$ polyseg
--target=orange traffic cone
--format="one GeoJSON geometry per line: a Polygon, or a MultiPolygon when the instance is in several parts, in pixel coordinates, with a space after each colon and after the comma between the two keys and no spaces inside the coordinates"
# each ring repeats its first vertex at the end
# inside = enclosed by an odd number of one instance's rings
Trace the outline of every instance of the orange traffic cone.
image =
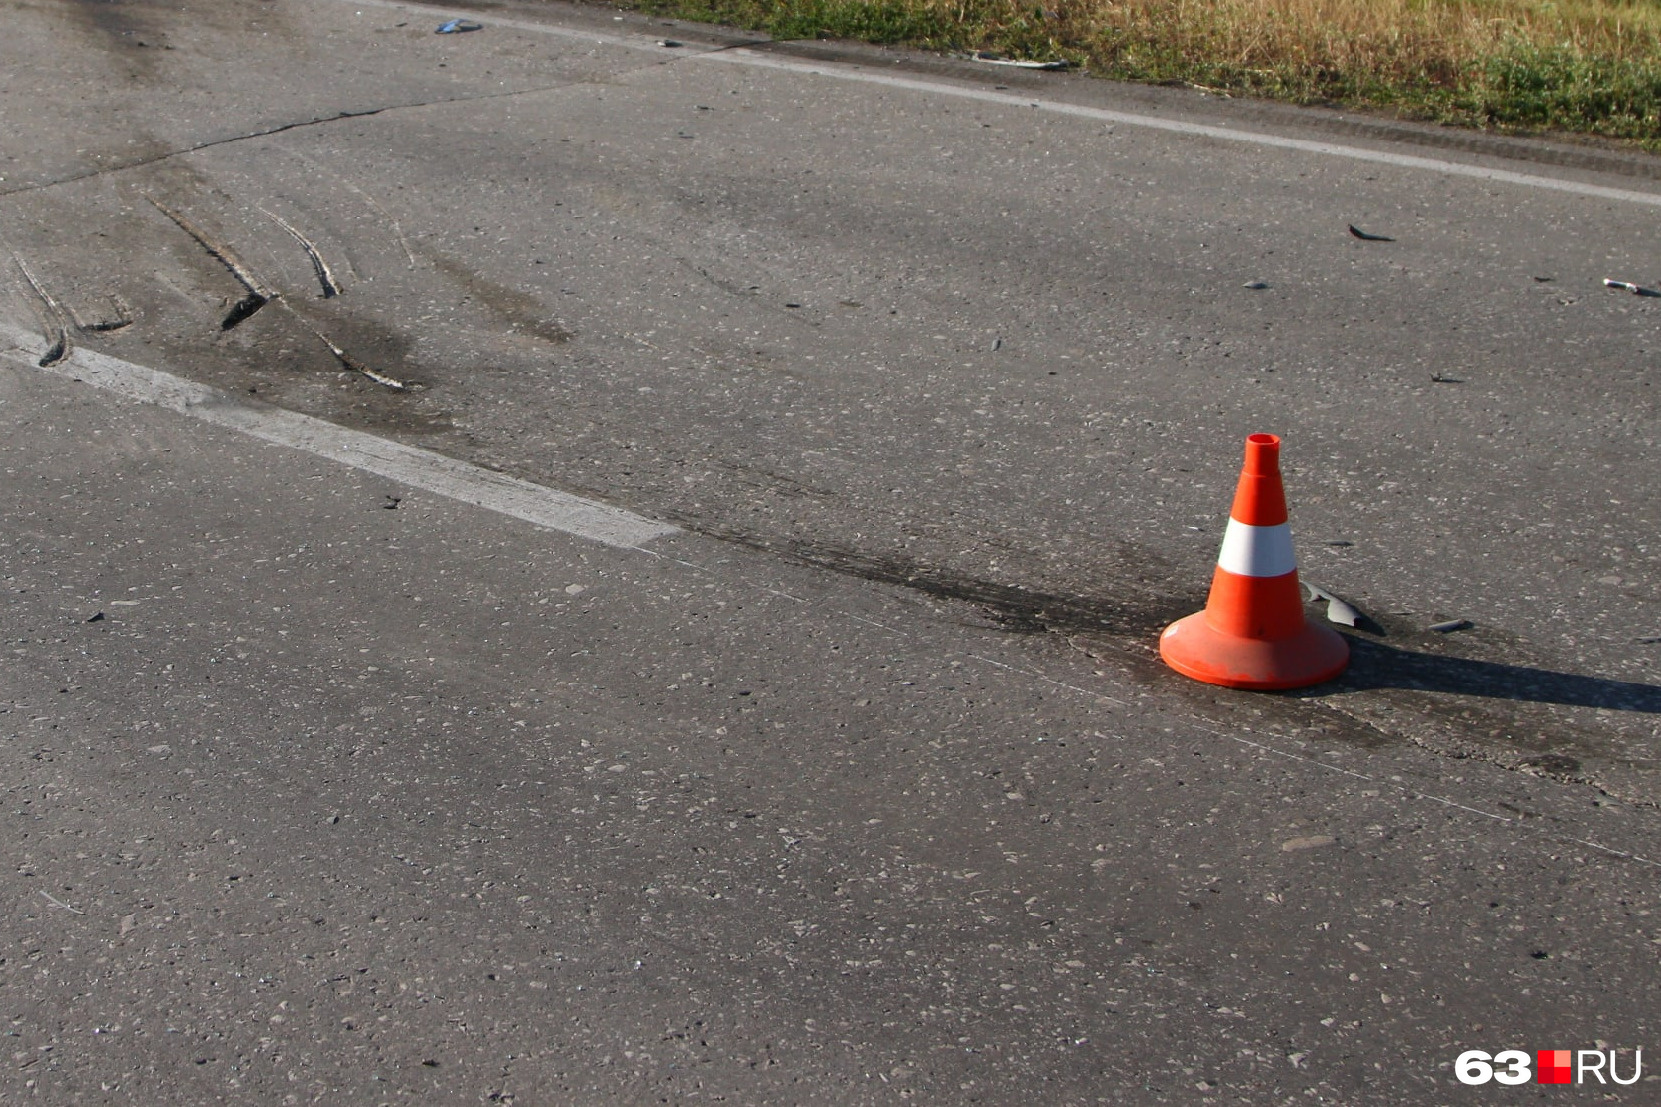
{"type": "Polygon", "coordinates": [[[1236,688],[1270,690],[1304,687],[1337,677],[1349,663],[1349,647],[1342,635],[1305,619],[1278,459],[1280,439],[1268,433],[1248,436],[1244,464],[1205,609],[1167,626],[1160,639],[1161,658],[1174,670],[1199,681],[1236,688]]]}

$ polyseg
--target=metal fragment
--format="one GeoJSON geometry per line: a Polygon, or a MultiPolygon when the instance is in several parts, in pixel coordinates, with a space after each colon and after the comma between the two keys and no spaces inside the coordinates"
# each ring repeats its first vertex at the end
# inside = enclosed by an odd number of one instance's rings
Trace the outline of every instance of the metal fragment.
{"type": "Polygon", "coordinates": [[[1642,297],[1661,297],[1661,291],[1659,291],[1629,282],[1606,278],[1601,282],[1607,288],[1627,291],[1642,297]]]}

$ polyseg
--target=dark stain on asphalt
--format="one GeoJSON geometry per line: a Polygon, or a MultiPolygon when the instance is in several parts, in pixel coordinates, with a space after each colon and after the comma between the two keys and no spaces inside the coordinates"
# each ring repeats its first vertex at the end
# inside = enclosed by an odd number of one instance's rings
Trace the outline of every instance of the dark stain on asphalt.
{"type": "MultiPolygon", "coordinates": [[[[290,328],[284,339],[305,352],[298,366],[312,372],[320,370],[346,386],[325,411],[307,403],[307,412],[358,429],[380,433],[405,432],[427,435],[453,431],[450,415],[431,397],[431,390],[446,383],[440,370],[413,355],[414,340],[405,332],[366,313],[307,304],[289,306],[303,322],[315,328],[360,364],[414,387],[414,392],[397,391],[381,386],[357,369],[341,379],[342,365],[321,346],[300,336],[301,328],[290,328]]],[[[328,301],[332,305],[342,305],[342,299],[328,301]]]]}
{"type": "Polygon", "coordinates": [[[70,0],[68,8],[84,25],[124,46],[138,46],[148,28],[136,10],[138,6],[126,0],[70,0]]]}
{"type": "Polygon", "coordinates": [[[83,37],[111,59],[111,64],[124,69],[130,80],[149,81],[155,78],[156,60],[153,48],[161,47],[159,29],[144,16],[141,5],[125,0],[71,0],[63,9],[84,32],[83,37]]]}
{"type": "Polygon", "coordinates": [[[436,269],[467,294],[469,299],[481,306],[515,332],[529,335],[549,344],[563,344],[575,335],[552,318],[547,306],[535,297],[485,278],[455,258],[435,251],[420,251],[428,257],[436,269]]]}
{"type": "MultiPolygon", "coordinates": [[[[875,554],[832,543],[796,539],[756,537],[730,533],[710,535],[799,564],[913,591],[935,598],[969,604],[1005,632],[1024,635],[1147,636],[1185,612],[1168,596],[1153,596],[1066,594],[989,581],[899,555],[875,554]]],[[[688,528],[712,533],[694,522],[688,528]]]]}

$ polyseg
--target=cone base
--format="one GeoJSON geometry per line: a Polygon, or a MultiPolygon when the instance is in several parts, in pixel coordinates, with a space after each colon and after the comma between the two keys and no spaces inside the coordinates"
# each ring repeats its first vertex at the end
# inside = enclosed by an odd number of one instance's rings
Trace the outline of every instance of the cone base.
{"type": "Polygon", "coordinates": [[[1350,652],[1347,642],[1337,631],[1306,621],[1301,631],[1289,637],[1270,640],[1240,637],[1216,631],[1206,620],[1203,610],[1167,626],[1160,639],[1160,654],[1165,663],[1183,675],[1205,683],[1234,688],[1257,690],[1281,690],[1310,686],[1338,677],[1348,665],[1350,652]]]}

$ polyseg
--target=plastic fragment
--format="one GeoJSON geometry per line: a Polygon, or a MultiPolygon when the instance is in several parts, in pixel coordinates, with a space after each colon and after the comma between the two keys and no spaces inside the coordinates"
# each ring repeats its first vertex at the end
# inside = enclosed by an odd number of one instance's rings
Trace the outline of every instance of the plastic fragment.
{"type": "Polygon", "coordinates": [[[1661,297],[1661,291],[1652,289],[1629,282],[1606,278],[1601,282],[1607,288],[1627,291],[1639,296],[1650,297],[1661,297]]]}
{"type": "Polygon", "coordinates": [[[457,18],[449,20],[442,24],[436,29],[435,33],[444,34],[463,33],[482,29],[482,23],[457,18]]]}
{"type": "Polygon", "coordinates": [[[1038,70],[1065,70],[1073,64],[1067,60],[1041,61],[1005,58],[997,54],[984,51],[978,51],[969,56],[971,60],[991,64],[1038,70]]]}
{"type": "Polygon", "coordinates": [[[1330,622],[1357,628],[1363,617],[1361,612],[1351,604],[1314,584],[1305,582],[1313,600],[1323,600],[1327,602],[1326,618],[1330,622]]]}
{"type": "Polygon", "coordinates": [[[658,40],[657,46],[668,48],[677,48],[681,47],[685,44],[679,40],[667,39],[658,40]]]}
{"type": "Polygon", "coordinates": [[[1361,230],[1353,224],[1348,226],[1349,233],[1356,238],[1364,241],[1383,242],[1392,242],[1396,240],[1388,236],[1374,234],[1361,230]]]}
{"type": "Polygon", "coordinates": [[[1264,290],[1270,287],[1269,283],[1259,280],[1256,280],[1245,283],[1242,287],[1253,290],[1264,290]]]}
{"type": "Polygon", "coordinates": [[[1465,619],[1455,619],[1433,624],[1427,629],[1441,633],[1446,633],[1463,630],[1470,629],[1475,625],[1470,621],[1465,619]]]}

